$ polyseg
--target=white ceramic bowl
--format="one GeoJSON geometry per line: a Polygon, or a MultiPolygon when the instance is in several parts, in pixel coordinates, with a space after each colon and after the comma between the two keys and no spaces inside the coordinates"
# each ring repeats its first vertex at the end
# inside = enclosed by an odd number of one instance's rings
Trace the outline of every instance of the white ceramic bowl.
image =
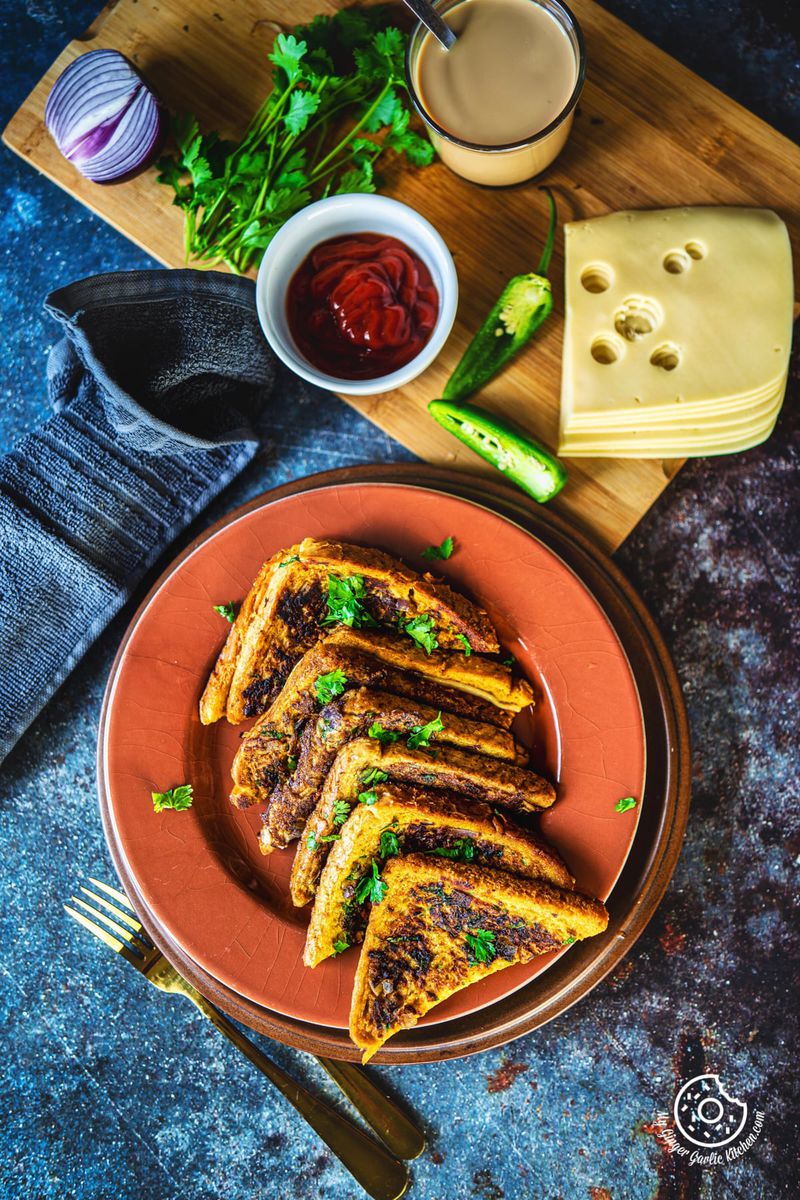
{"type": "Polygon", "coordinates": [[[458,281],[452,257],[442,237],[428,221],[408,206],[382,195],[347,194],[330,197],[309,205],[290,219],[271,240],[261,264],[256,283],[256,302],[261,325],[267,339],[278,357],[299,376],[326,389],[353,395],[369,395],[388,391],[406,384],[429,366],[440,352],[450,332],[455,316],[458,297],[458,281]],[[376,379],[344,380],[321,372],[302,355],[292,338],[286,314],[286,295],[293,275],[313,248],[327,239],[355,233],[377,233],[398,238],[416,252],[429,268],[439,296],[439,314],[430,338],[418,355],[400,369],[376,379]]]}

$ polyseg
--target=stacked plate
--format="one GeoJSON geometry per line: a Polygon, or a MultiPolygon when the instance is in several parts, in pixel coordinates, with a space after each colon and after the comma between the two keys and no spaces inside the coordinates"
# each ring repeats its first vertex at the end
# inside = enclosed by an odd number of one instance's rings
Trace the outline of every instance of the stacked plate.
{"type": "Polygon", "coordinates": [[[377,545],[414,562],[424,546],[454,536],[457,552],[438,569],[485,608],[538,694],[536,708],[519,718],[518,736],[530,746],[533,767],[557,781],[558,800],[542,819],[542,830],[565,858],[583,891],[610,901],[612,920],[606,935],[497,973],[440,1004],[415,1029],[390,1040],[376,1061],[405,1062],[457,1056],[503,1043],[549,1019],[581,997],[613,967],[647,922],[671,874],[681,842],[688,804],[688,754],[681,696],[666,654],[643,608],[610,563],[558,519],[498,485],[471,478],[416,465],[335,472],[280,489],[237,511],[190,546],[163,575],[135,617],[112,668],[101,725],[98,761],[101,807],[107,838],[121,878],[152,936],[181,972],[222,1008],[260,1031],[316,1054],[357,1059],[346,1029],[356,952],[347,952],[310,970],[301,963],[308,914],[290,903],[287,886],[292,850],[261,856],[256,837],[258,814],[231,808],[229,770],[241,729],[223,724],[203,727],[196,703],[225,634],[211,605],[242,597],[265,557],[308,534],[377,545]],[[150,792],[192,782],[195,799],[191,810],[154,814],[150,792]],[[638,798],[636,809],[617,813],[614,802],[629,794],[638,798]]]}
{"type": "Polygon", "coordinates": [[[790,245],[785,225],[774,213],[764,210],[700,208],[617,214],[566,226],[566,317],[559,452],[573,457],[681,457],[720,454],[743,450],[762,442],[772,432],[784,398],[792,336],[793,283],[790,245]]]}

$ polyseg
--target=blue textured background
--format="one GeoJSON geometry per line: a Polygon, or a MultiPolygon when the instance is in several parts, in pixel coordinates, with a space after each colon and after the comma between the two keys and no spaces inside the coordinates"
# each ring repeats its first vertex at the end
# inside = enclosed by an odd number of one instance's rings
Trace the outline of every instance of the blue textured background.
{"type": "MultiPolygon", "coordinates": [[[[412,1169],[419,1200],[706,1200],[710,1197],[795,1197],[797,1188],[796,930],[790,923],[800,849],[797,833],[798,519],[797,359],[778,432],[765,447],[734,458],[689,464],[625,545],[617,559],[643,593],[670,644],[688,701],[695,748],[694,803],[685,848],[669,893],[647,932],[613,976],[576,1009],[510,1047],[450,1065],[400,1068],[379,1074],[410,1103],[430,1133],[430,1150],[412,1169]],[[676,1164],[661,1150],[648,1126],[656,1109],[670,1107],[678,1080],[715,1069],[734,1092],[767,1113],[762,1138],[737,1166],[701,1172],[676,1164]]],[[[154,993],[62,917],[59,903],[80,874],[112,875],[95,808],[94,747],[103,685],[127,612],[103,636],[0,770],[4,867],[0,907],[3,1143],[0,1158],[0,1197],[107,1200],[271,1200],[291,1196],[339,1200],[362,1193],[261,1078],[189,1006],[154,993]]],[[[93,272],[150,265],[135,248],[4,150],[0,153],[0,309],[3,325],[1,444],[6,446],[45,416],[44,366],[54,330],[40,312],[42,296],[52,288],[93,272]]],[[[610,8],[791,136],[800,133],[797,45],[792,40],[792,3],[719,0],[612,0],[610,8]]],[[[201,524],[275,483],[339,464],[409,458],[406,451],[333,398],[319,398],[276,410],[272,443],[201,524]]],[[[95,16],[95,3],[0,0],[0,121],[5,122],[66,41],[95,16]]],[[[318,1071],[301,1056],[277,1047],[274,1056],[324,1089],[318,1071]]]]}

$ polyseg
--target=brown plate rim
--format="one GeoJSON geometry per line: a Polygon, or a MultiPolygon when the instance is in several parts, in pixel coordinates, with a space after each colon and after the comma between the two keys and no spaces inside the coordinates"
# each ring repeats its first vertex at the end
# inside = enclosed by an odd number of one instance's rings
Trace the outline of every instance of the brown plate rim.
{"type": "Polygon", "coordinates": [[[299,1049],[333,1058],[357,1060],[360,1054],[343,1030],[314,1025],[267,1010],[221,984],[186,955],[147,908],[113,837],[102,752],[112,686],[128,641],[145,606],[178,564],[226,525],[252,511],[299,492],[355,483],[391,483],[437,490],[474,501],[521,525],[562,557],[573,568],[606,612],[632,665],[645,717],[648,771],[641,816],[629,857],[608,903],[612,921],[603,937],[578,945],[530,983],[484,1009],[446,1023],[420,1027],[396,1036],[375,1058],[376,1063],[391,1064],[434,1061],[465,1056],[505,1044],[560,1015],[594,988],[622,959],[646,927],[662,897],[677,864],[689,810],[691,779],[688,723],[678,678],[665,645],[642,600],[612,561],[572,524],[500,482],[421,463],[353,466],[317,474],[273,488],[231,512],[196,537],[167,567],[138,607],[122,639],[110,671],[99,722],[97,769],[98,793],[104,831],[117,874],[154,941],[181,973],[221,1009],[251,1028],[299,1049]]]}

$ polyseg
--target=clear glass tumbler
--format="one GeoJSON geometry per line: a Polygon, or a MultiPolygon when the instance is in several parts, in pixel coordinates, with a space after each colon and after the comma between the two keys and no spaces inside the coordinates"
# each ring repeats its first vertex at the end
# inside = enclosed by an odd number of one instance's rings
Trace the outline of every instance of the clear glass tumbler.
{"type": "MultiPolygon", "coordinates": [[[[545,128],[532,131],[529,137],[514,143],[498,145],[472,143],[456,136],[442,126],[428,109],[421,95],[418,76],[421,53],[431,35],[421,23],[416,24],[409,40],[406,58],[406,78],[412,101],[427,126],[432,141],[440,157],[449,168],[466,179],[488,186],[503,186],[521,182],[539,174],[554,161],[566,143],[585,80],[586,58],[584,39],[578,22],[566,5],[557,0],[528,0],[550,14],[567,36],[575,57],[575,81],[573,89],[563,109],[545,128]]],[[[471,0],[435,0],[435,8],[444,15],[450,10],[471,0]]]]}

